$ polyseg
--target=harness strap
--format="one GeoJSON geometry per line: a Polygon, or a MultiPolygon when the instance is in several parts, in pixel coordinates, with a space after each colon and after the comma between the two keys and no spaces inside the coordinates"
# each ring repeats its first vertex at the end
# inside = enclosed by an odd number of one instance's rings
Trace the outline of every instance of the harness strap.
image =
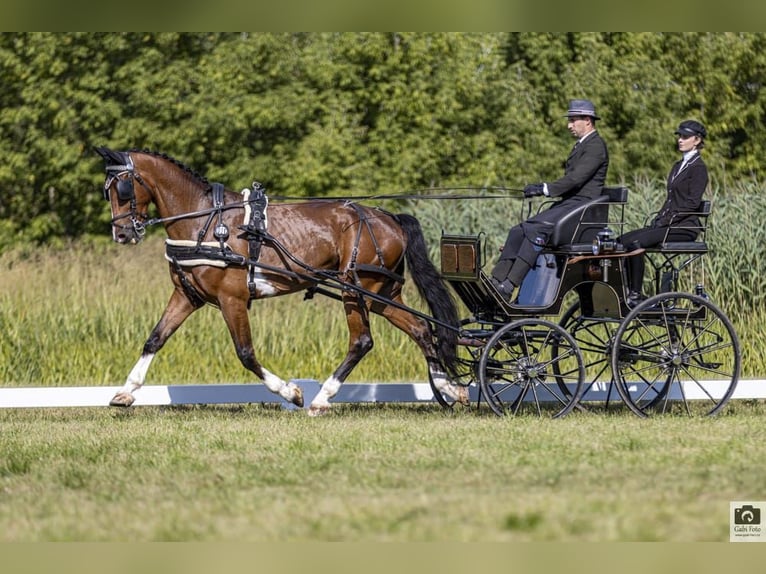
{"type": "Polygon", "coordinates": [[[387,268],[368,264],[361,263],[356,265],[356,269],[361,272],[370,272],[383,275],[397,282],[401,283],[405,283],[405,278],[401,275],[392,271],[387,268]]]}
{"type": "Polygon", "coordinates": [[[242,193],[245,204],[245,212],[244,225],[239,227],[247,237],[249,261],[247,281],[250,298],[254,299],[257,295],[256,286],[256,267],[254,263],[258,261],[266,233],[267,227],[267,217],[266,210],[268,206],[268,198],[262,185],[254,180],[252,191],[246,188],[242,193]]]}
{"type": "Polygon", "coordinates": [[[175,257],[172,257],[170,260],[173,265],[172,268],[178,277],[184,292],[187,298],[196,309],[198,309],[204,305],[205,301],[201,294],[198,291],[189,281],[183,269],[175,257]]]}
{"type": "Polygon", "coordinates": [[[204,265],[214,266],[223,268],[231,265],[243,267],[247,264],[247,258],[233,251],[228,244],[224,244],[223,248],[216,242],[204,242],[200,244],[190,241],[166,239],[165,243],[166,259],[177,262],[181,267],[204,265]]]}
{"type": "Polygon", "coordinates": [[[360,282],[357,272],[358,269],[370,272],[375,272],[382,273],[390,277],[398,277],[403,281],[400,276],[391,272],[386,268],[382,251],[374,234],[369,218],[358,204],[351,202],[346,203],[354,208],[359,218],[359,223],[351,258],[348,269],[353,275],[354,280],[357,286],[360,282]],[[379,262],[379,266],[367,264],[356,264],[357,260],[363,225],[367,230],[373,244],[379,262]]]}
{"type": "Polygon", "coordinates": [[[227,227],[223,222],[223,211],[225,211],[225,203],[224,194],[225,188],[223,184],[217,182],[212,184],[211,194],[213,206],[209,213],[207,220],[198,233],[197,242],[200,246],[202,244],[216,215],[218,219],[218,223],[214,230],[214,236],[219,242],[223,251],[225,242],[228,238],[229,232],[227,227]]]}

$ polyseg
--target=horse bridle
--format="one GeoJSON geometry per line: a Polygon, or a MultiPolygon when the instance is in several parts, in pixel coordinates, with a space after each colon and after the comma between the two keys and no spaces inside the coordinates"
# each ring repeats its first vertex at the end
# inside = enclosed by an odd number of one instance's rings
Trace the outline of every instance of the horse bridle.
{"type": "Polygon", "coordinates": [[[130,201],[130,212],[115,216],[110,221],[111,225],[124,229],[131,228],[138,238],[143,238],[146,232],[146,226],[145,222],[148,218],[148,213],[137,213],[137,204],[134,184],[134,180],[138,181],[145,189],[149,189],[141,177],[135,170],[131,157],[126,155],[127,163],[123,164],[107,165],[105,169],[107,174],[107,178],[104,184],[103,194],[106,201],[110,201],[110,189],[116,180],[117,196],[120,202],[130,201]],[[118,224],[117,222],[126,218],[130,218],[130,224],[118,224]]]}

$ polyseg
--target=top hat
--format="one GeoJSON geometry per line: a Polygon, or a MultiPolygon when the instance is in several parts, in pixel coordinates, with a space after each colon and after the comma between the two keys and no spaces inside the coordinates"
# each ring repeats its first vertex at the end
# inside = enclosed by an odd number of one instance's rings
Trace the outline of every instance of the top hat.
{"type": "Polygon", "coordinates": [[[569,108],[565,117],[580,116],[589,116],[596,120],[602,119],[595,114],[595,106],[590,100],[570,100],[569,104],[569,108]]]}
{"type": "Polygon", "coordinates": [[[688,137],[691,136],[697,136],[704,139],[707,135],[707,132],[703,124],[694,120],[687,120],[680,123],[675,133],[675,134],[688,137]]]}

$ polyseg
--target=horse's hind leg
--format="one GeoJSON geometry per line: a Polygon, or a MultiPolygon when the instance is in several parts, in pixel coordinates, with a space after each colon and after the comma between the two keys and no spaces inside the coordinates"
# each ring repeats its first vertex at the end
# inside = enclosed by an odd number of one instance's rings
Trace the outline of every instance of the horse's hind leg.
{"type": "Polygon", "coordinates": [[[368,309],[359,301],[357,294],[347,294],[343,296],[343,300],[349,334],[349,341],[348,352],[342,363],[324,383],[310,405],[308,413],[311,417],[325,414],[330,408],[330,401],[338,392],[342,384],[362,358],[373,348],[373,341],[370,330],[368,309]]]}
{"type": "Polygon", "coordinates": [[[252,372],[261,379],[269,390],[299,407],[303,407],[303,396],[301,388],[294,383],[288,383],[266,369],[256,360],[254,351],[246,301],[233,298],[221,302],[221,311],[234,343],[237,355],[244,367],[252,372]]]}
{"type": "MultiPolygon", "coordinates": [[[[435,388],[461,404],[468,405],[470,401],[467,388],[450,381],[438,356],[433,340],[433,336],[427,323],[421,319],[406,311],[388,304],[380,313],[391,323],[406,333],[419,347],[427,360],[429,372],[435,388]]],[[[395,302],[402,304],[401,298],[394,298],[395,302]]]]}
{"type": "Polygon", "coordinates": [[[178,328],[196,309],[189,300],[181,291],[175,290],[162,316],[145,342],[141,356],[130,372],[124,385],[109,402],[110,406],[116,406],[127,407],[132,405],[135,399],[133,393],[139,389],[144,383],[146,375],[155,355],[164,345],[169,338],[178,328]]]}

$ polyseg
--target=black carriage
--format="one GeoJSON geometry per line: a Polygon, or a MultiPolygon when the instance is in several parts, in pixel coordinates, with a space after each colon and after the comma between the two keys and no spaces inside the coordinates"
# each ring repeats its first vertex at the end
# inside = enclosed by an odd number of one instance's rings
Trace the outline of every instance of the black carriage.
{"type": "Polygon", "coordinates": [[[662,243],[657,249],[628,251],[616,241],[623,228],[628,188],[608,187],[600,197],[575,210],[555,226],[550,243],[556,247],[542,249],[536,263],[521,285],[517,299],[509,303],[499,295],[483,269],[486,258],[483,235],[442,235],[440,248],[442,273],[471,314],[462,321],[460,342],[463,384],[479,384],[478,402],[485,401],[497,416],[531,411],[560,418],[576,407],[624,405],[641,417],[678,410],[688,414],[715,414],[729,401],[739,379],[741,357],[738,337],[729,319],[709,298],[704,287],[704,256],[709,251],[705,239],[711,204],[705,200],[694,214],[700,222],[697,241],[684,243],[662,243]],[[626,258],[643,255],[648,260],[654,295],[631,308],[627,303],[626,258]]]}

